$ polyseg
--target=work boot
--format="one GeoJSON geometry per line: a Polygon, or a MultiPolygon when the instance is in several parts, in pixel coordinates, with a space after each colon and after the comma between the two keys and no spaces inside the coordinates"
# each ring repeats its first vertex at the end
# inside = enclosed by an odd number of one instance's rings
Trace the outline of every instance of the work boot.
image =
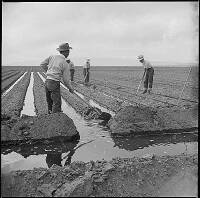
{"type": "Polygon", "coordinates": [[[146,89],[141,93],[143,94],[147,92],[147,89],[146,89]]]}

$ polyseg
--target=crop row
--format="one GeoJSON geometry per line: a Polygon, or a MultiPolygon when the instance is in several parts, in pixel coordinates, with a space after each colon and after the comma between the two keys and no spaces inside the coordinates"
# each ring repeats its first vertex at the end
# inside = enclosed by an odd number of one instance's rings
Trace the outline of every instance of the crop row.
{"type": "Polygon", "coordinates": [[[17,75],[17,74],[22,72],[19,71],[14,71],[6,75],[3,75],[2,77],[2,81],[6,80],[7,79],[12,77],[13,76],[17,75]]]}
{"type": "MultiPolygon", "coordinates": [[[[75,84],[75,89],[81,93],[88,96],[89,97],[91,97],[99,103],[108,107],[106,108],[111,108],[116,110],[120,107],[119,101],[126,101],[133,104],[138,103],[141,105],[155,107],[155,108],[160,107],[165,107],[176,106],[177,102],[177,99],[168,97],[166,96],[152,94],[150,95],[145,95],[139,94],[141,95],[136,95],[135,93],[131,93],[127,90],[123,89],[119,89],[116,87],[104,86],[100,86],[102,85],[95,86],[95,90],[85,86],[79,86],[81,85],[77,83],[73,83],[75,84]],[[111,99],[110,98],[110,97],[115,98],[115,100],[111,99]],[[109,97],[104,96],[102,95],[105,94],[109,97]]],[[[189,101],[187,101],[181,100],[179,105],[182,106],[189,106],[193,104],[189,101]]],[[[98,83],[94,84],[97,85],[97,84],[98,83]]]]}
{"type": "MultiPolygon", "coordinates": [[[[159,100],[160,97],[163,101],[168,100],[169,102],[171,98],[173,102],[174,98],[177,101],[181,93],[183,86],[183,84],[177,85],[172,85],[160,83],[154,83],[152,95],[153,95],[155,99],[159,100]]],[[[92,81],[91,79],[91,84],[93,84],[97,85],[103,89],[104,89],[104,87],[112,89],[121,91],[123,92],[124,91],[128,93],[132,94],[136,93],[141,79],[135,80],[131,86],[130,87],[130,83],[121,83],[121,81],[117,83],[109,82],[111,81],[93,79],[92,81]]],[[[182,100],[193,102],[197,102],[198,100],[198,89],[194,87],[189,86],[186,84],[182,97],[182,100]]],[[[81,78],[77,78],[76,76],[76,82],[81,82],[81,78]]],[[[141,93],[143,85],[141,85],[138,93],[141,93]]]]}
{"type": "Polygon", "coordinates": [[[35,111],[37,116],[43,114],[47,114],[48,112],[48,108],[46,98],[45,90],[45,86],[42,80],[38,75],[38,74],[34,72],[33,75],[34,79],[33,88],[34,101],[35,111]]]}
{"type": "Polygon", "coordinates": [[[1,107],[2,107],[1,113],[6,115],[10,117],[16,116],[19,117],[22,109],[23,109],[24,101],[26,95],[27,89],[29,85],[30,81],[30,77],[31,73],[29,72],[27,73],[26,73],[24,77],[16,84],[14,86],[6,95],[2,97],[1,103],[1,107]]]}
{"type": "MultiPolygon", "coordinates": [[[[198,68],[193,67],[188,78],[187,77],[189,68],[167,68],[155,68],[155,73],[154,77],[153,90],[152,94],[171,98],[178,99],[184,86],[185,85],[185,88],[181,99],[198,102],[198,68]],[[185,84],[185,82],[187,78],[187,83],[185,84]]],[[[90,76],[90,82],[96,85],[109,87],[115,89],[119,89],[128,91],[130,93],[136,93],[138,87],[142,77],[143,72],[143,68],[130,68],[128,71],[126,67],[121,70],[116,67],[112,69],[114,70],[109,70],[105,68],[101,68],[97,69],[97,68],[91,69],[90,76]]],[[[83,77],[82,70],[78,69],[75,72],[75,82],[83,81],[83,77]]],[[[137,93],[141,93],[143,88],[143,82],[140,87],[140,91],[137,93]]]]}
{"type": "MultiPolygon", "coordinates": [[[[6,76],[9,76],[11,74],[17,72],[16,70],[6,70],[6,71],[2,72],[1,76],[2,76],[2,79],[4,79],[6,76]]],[[[18,71],[19,72],[19,71],[18,71]]]]}
{"type": "Polygon", "coordinates": [[[14,84],[17,79],[21,77],[24,73],[25,72],[17,72],[13,74],[14,75],[9,76],[3,80],[2,79],[1,92],[2,93],[14,84]]]}

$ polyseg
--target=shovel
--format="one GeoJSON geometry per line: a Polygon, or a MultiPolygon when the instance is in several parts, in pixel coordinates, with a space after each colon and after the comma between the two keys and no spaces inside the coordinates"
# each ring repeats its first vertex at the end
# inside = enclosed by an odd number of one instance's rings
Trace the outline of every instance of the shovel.
{"type": "Polygon", "coordinates": [[[178,106],[179,103],[183,93],[188,80],[192,67],[191,65],[190,68],[185,82],[180,95],[179,97],[176,105],[178,106]]]}
{"type": "Polygon", "coordinates": [[[137,89],[136,94],[138,93],[139,89],[144,78],[144,76],[146,72],[145,71],[141,80],[137,89]]]}

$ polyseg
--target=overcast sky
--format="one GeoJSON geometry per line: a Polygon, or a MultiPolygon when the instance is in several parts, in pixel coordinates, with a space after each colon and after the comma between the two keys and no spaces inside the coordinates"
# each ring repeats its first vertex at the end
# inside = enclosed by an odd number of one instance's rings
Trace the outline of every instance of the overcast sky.
{"type": "Polygon", "coordinates": [[[198,34],[199,28],[197,18],[198,11],[192,2],[181,2],[62,2],[58,3],[48,2],[26,2],[2,2],[2,65],[39,65],[44,59],[50,55],[59,53],[55,50],[62,42],[68,42],[72,47],[69,57],[73,61],[75,65],[83,65],[88,57],[91,59],[91,64],[96,66],[117,65],[125,66],[140,65],[136,59],[138,55],[142,54],[151,62],[155,64],[179,62],[183,63],[194,62],[198,62],[198,34]]]}

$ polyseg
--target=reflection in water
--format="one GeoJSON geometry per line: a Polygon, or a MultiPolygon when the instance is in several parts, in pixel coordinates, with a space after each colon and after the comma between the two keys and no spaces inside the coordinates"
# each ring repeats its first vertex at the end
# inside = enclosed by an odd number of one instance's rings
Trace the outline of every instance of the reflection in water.
{"type": "Polygon", "coordinates": [[[14,152],[18,153],[24,157],[25,158],[29,157],[31,155],[36,155],[47,154],[46,158],[46,162],[49,168],[54,164],[61,166],[63,165],[61,163],[64,159],[65,161],[64,165],[68,165],[71,163],[71,159],[76,150],[78,148],[84,144],[88,144],[86,143],[80,144],[77,148],[77,146],[79,142],[80,138],[76,140],[72,141],[64,140],[62,136],[62,139],[52,140],[44,140],[43,142],[39,142],[28,144],[14,145],[16,146],[11,145],[9,146],[3,147],[1,153],[5,155],[14,151],[14,152]],[[65,155],[62,159],[62,154],[66,154],[67,153],[67,155],[65,155]]]}
{"type": "Polygon", "coordinates": [[[164,135],[158,136],[160,135],[150,136],[134,137],[130,137],[124,138],[126,137],[121,137],[114,135],[113,134],[112,138],[115,144],[114,146],[116,147],[116,146],[121,149],[124,149],[128,151],[132,151],[155,145],[163,144],[161,145],[168,144],[174,144],[186,142],[194,142],[198,141],[198,136],[195,134],[175,134],[171,135],[171,134],[169,135],[164,135]]]}
{"type": "Polygon", "coordinates": [[[48,153],[46,157],[46,162],[49,168],[54,164],[59,165],[57,166],[62,166],[61,162],[64,160],[65,160],[64,165],[65,166],[69,165],[71,162],[72,157],[75,152],[75,149],[71,149],[73,150],[70,150],[68,154],[63,158],[62,157],[62,153],[48,153]],[[67,158],[66,160],[64,159],[67,158]]]}
{"type": "Polygon", "coordinates": [[[49,168],[54,164],[59,165],[57,166],[62,166],[61,162],[62,160],[62,153],[57,153],[59,154],[55,153],[50,153],[48,154],[47,154],[46,158],[46,162],[49,168]]]}

